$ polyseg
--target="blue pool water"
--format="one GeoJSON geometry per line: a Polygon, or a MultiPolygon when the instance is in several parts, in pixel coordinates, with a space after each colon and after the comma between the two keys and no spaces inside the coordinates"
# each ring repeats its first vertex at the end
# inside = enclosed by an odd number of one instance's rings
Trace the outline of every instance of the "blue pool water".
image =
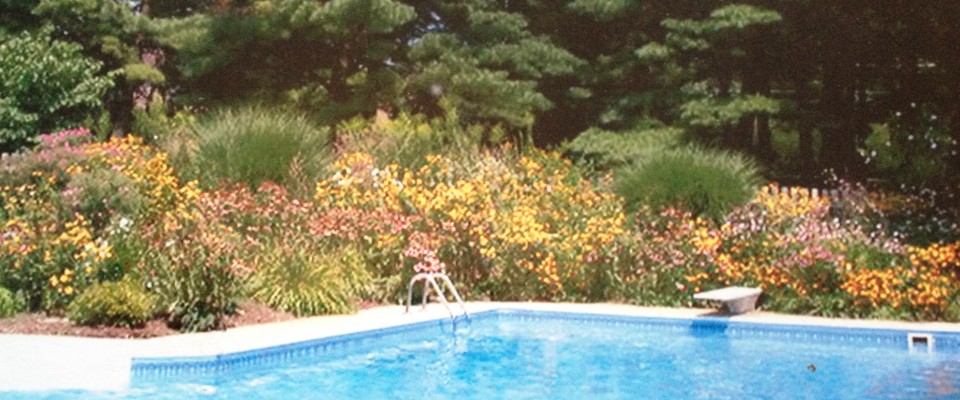
{"type": "Polygon", "coordinates": [[[135,360],[131,388],[122,392],[61,391],[44,393],[20,393],[24,398],[237,399],[641,399],[960,399],[960,338],[954,333],[936,333],[933,353],[922,347],[908,349],[905,331],[842,329],[766,325],[732,322],[722,319],[676,320],[519,311],[498,311],[475,315],[472,321],[438,321],[214,358],[135,360]]]}

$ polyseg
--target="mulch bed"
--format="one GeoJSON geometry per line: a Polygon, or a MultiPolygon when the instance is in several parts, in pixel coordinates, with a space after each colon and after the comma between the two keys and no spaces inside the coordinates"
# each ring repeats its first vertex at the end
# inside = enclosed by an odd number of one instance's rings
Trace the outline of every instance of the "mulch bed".
{"type": "MultiPolygon", "coordinates": [[[[179,332],[167,326],[164,320],[153,320],[146,323],[142,328],[127,328],[107,326],[79,326],[62,317],[53,317],[42,314],[30,313],[16,315],[12,318],[0,319],[0,334],[32,334],[110,338],[147,338],[179,334],[179,332]]],[[[291,320],[295,318],[293,314],[272,309],[264,305],[254,302],[244,302],[239,305],[238,312],[227,317],[224,322],[226,328],[291,320]]]]}

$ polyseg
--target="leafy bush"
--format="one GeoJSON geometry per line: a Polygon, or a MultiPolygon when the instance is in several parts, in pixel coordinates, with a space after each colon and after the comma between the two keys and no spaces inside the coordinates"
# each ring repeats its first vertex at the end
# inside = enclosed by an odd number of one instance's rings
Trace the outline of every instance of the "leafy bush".
{"type": "Polygon", "coordinates": [[[146,229],[149,244],[140,267],[151,277],[149,283],[158,294],[161,306],[167,314],[169,323],[172,327],[189,332],[222,328],[222,318],[234,311],[242,292],[244,281],[249,271],[239,255],[244,252],[242,237],[218,220],[217,207],[209,196],[204,196],[184,215],[173,215],[146,229]]]}
{"type": "Polygon", "coordinates": [[[736,208],[722,221],[712,221],[669,210],[651,214],[644,209],[634,215],[638,218],[636,255],[639,269],[634,288],[627,288],[634,302],[645,304],[688,304],[692,293],[732,285],[763,287],[766,295],[765,308],[783,312],[808,313],[829,316],[958,320],[960,312],[955,304],[960,288],[956,283],[960,277],[960,243],[930,245],[925,247],[904,246],[896,238],[885,235],[883,226],[863,225],[855,219],[839,218],[831,210],[832,200],[803,189],[782,190],[773,185],[759,189],[748,205],[736,208]]]}
{"type": "Polygon", "coordinates": [[[226,109],[217,112],[193,126],[192,135],[196,143],[192,158],[193,168],[202,182],[212,184],[223,182],[243,183],[254,189],[266,181],[295,187],[302,186],[303,182],[315,180],[323,167],[329,140],[327,130],[317,126],[304,117],[279,110],[260,107],[247,107],[235,109],[226,109]]]}
{"type": "Polygon", "coordinates": [[[752,163],[743,157],[733,153],[689,147],[676,150],[663,152],[646,161],[638,163],[636,167],[618,172],[617,192],[623,197],[629,210],[636,210],[645,205],[657,209],[678,206],[693,213],[697,216],[720,218],[734,207],[749,201],[754,189],[760,181],[757,169],[752,163]]]}
{"type": "Polygon", "coordinates": [[[153,316],[155,308],[155,299],[145,289],[141,283],[130,280],[125,280],[118,282],[104,282],[93,285],[75,299],[69,306],[67,312],[68,318],[75,323],[86,325],[106,325],[126,327],[140,327],[153,316]]]}
{"type": "Polygon", "coordinates": [[[61,181],[65,179],[66,169],[70,166],[82,161],[87,156],[83,150],[83,145],[90,143],[93,139],[88,129],[72,129],[50,134],[39,135],[37,146],[33,150],[7,154],[0,162],[0,179],[5,185],[14,186],[23,185],[36,182],[36,173],[53,174],[61,181]]]}
{"type": "Polygon", "coordinates": [[[0,152],[10,152],[32,142],[36,135],[61,129],[73,128],[87,121],[104,116],[102,96],[113,86],[113,73],[103,74],[101,62],[83,55],[83,48],[79,44],[51,39],[53,28],[47,27],[35,32],[26,32],[0,43],[0,152]]]}
{"type": "Polygon", "coordinates": [[[94,170],[76,173],[71,178],[62,194],[64,203],[74,212],[87,216],[95,230],[99,230],[105,227],[115,215],[132,217],[140,214],[147,201],[143,194],[137,190],[133,179],[113,169],[100,168],[94,170]]]}
{"type": "Polygon", "coordinates": [[[59,312],[78,294],[91,283],[104,278],[119,279],[117,263],[113,261],[112,244],[119,244],[114,231],[122,227],[141,226],[184,208],[197,193],[193,184],[181,185],[170,167],[164,154],[144,145],[140,139],[132,136],[112,139],[106,142],[91,142],[89,132],[83,129],[42,136],[37,150],[2,160],[2,178],[6,184],[0,187],[0,217],[4,223],[0,240],[3,251],[0,255],[0,283],[23,296],[27,309],[59,312]],[[110,272],[102,268],[111,264],[110,272]]]}
{"type": "Polygon", "coordinates": [[[609,295],[596,283],[629,267],[624,251],[626,218],[619,200],[609,189],[609,182],[585,179],[581,170],[554,153],[531,150],[526,156],[507,146],[482,154],[472,163],[442,155],[429,155],[419,168],[411,169],[392,164],[383,164],[370,154],[359,152],[343,153],[332,165],[335,174],[317,184],[315,199],[321,209],[359,212],[368,216],[402,214],[406,219],[363,238],[382,254],[375,258],[384,262],[382,267],[374,266],[379,278],[410,273],[410,268],[397,269],[405,249],[414,246],[424,246],[446,264],[451,277],[475,295],[501,299],[539,299],[594,300],[609,295]]]}
{"type": "Polygon", "coordinates": [[[258,270],[252,279],[252,297],[275,308],[293,313],[298,316],[347,313],[354,311],[359,301],[365,293],[370,277],[365,268],[363,257],[352,245],[330,249],[318,248],[306,243],[293,242],[273,243],[260,258],[260,264],[258,270]]]}
{"type": "Polygon", "coordinates": [[[12,292],[4,287],[0,287],[0,318],[6,318],[14,315],[21,311],[21,308],[19,302],[12,292]]]}
{"type": "Polygon", "coordinates": [[[489,128],[479,125],[464,126],[459,123],[455,114],[448,114],[443,117],[431,119],[418,115],[399,114],[394,119],[381,110],[371,122],[361,118],[345,121],[338,125],[336,132],[338,150],[342,153],[361,152],[370,155],[378,160],[388,160],[398,165],[410,168],[416,168],[424,164],[428,156],[435,154],[443,154],[465,160],[473,160],[483,144],[498,143],[503,140],[506,133],[498,128],[489,128]]]}
{"type": "Polygon", "coordinates": [[[697,272],[707,270],[712,260],[698,251],[692,238],[698,232],[706,228],[707,221],[695,218],[688,212],[672,208],[653,210],[648,207],[642,207],[633,214],[635,224],[631,231],[634,242],[632,258],[635,263],[635,273],[625,277],[623,292],[626,300],[646,305],[667,306],[691,306],[692,300],[689,292],[699,292],[702,288],[695,282],[689,282],[685,277],[697,277],[697,272]]]}
{"type": "Polygon", "coordinates": [[[110,255],[110,247],[103,239],[93,237],[91,224],[80,214],[61,217],[55,205],[49,200],[50,188],[44,185],[0,189],[0,196],[3,200],[3,236],[0,240],[0,284],[22,294],[28,310],[60,310],[88,285],[100,266],[110,255]]]}
{"type": "Polygon", "coordinates": [[[948,189],[937,190],[928,189],[912,190],[910,194],[879,192],[875,204],[877,210],[872,210],[887,227],[890,233],[903,238],[908,244],[924,246],[939,242],[960,242],[960,206],[957,202],[958,190],[948,189]]]}

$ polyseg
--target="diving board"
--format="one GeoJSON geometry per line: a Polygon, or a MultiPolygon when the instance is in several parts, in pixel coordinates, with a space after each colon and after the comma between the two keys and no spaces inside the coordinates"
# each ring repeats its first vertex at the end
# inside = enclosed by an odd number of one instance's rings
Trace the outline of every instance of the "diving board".
{"type": "Polygon", "coordinates": [[[696,300],[706,300],[719,301],[723,302],[727,310],[731,314],[740,314],[754,310],[758,299],[762,292],[762,288],[755,288],[731,286],[694,294],[693,298],[696,300]]]}

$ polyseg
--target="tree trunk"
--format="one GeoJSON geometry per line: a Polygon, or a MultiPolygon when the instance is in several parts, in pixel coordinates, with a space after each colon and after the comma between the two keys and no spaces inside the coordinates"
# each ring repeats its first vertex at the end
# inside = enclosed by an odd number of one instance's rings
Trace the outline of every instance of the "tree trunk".
{"type": "Polygon", "coordinates": [[[770,115],[760,115],[756,120],[757,148],[756,152],[759,158],[768,166],[773,166],[777,161],[777,155],[772,142],[772,134],[770,126],[770,115]]]}
{"type": "Polygon", "coordinates": [[[746,151],[751,150],[753,140],[755,115],[753,114],[742,115],[734,129],[728,129],[729,137],[728,143],[731,148],[746,151]]]}
{"type": "Polygon", "coordinates": [[[850,174],[853,164],[856,160],[856,137],[855,133],[856,125],[855,121],[858,110],[855,97],[855,88],[852,81],[852,65],[834,65],[824,65],[824,87],[821,97],[822,113],[827,119],[823,132],[823,139],[820,154],[824,167],[831,168],[841,175],[845,176],[850,174]]]}
{"type": "Polygon", "coordinates": [[[800,169],[803,179],[808,179],[816,173],[820,164],[814,153],[813,132],[810,122],[810,93],[805,80],[801,78],[796,82],[797,90],[796,100],[798,105],[797,126],[799,138],[798,143],[798,160],[800,164],[800,169]]]}
{"type": "MultiPolygon", "coordinates": [[[[950,130],[952,141],[952,153],[949,159],[953,161],[949,164],[952,166],[952,174],[960,174],[960,102],[953,104],[953,115],[950,121],[950,130]]],[[[955,189],[960,190],[960,185],[955,189]]],[[[956,206],[960,209],[960,204],[956,206]]]]}
{"type": "Polygon", "coordinates": [[[347,84],[347,79],[349,76],[345,59],[342,59],[340,64],[331,68],[331,74],[326,88],[330,96],[330,101],[337,103],[345,103],[350,97],[350,90],[347,84]]]}
{"type": "MultiPolygon", "coordinates": [[[[738,149],[738,137],[741,133],[742,127],[738,124],[732,127],[726,125],[722,123],[718,126],[721,130],[721,140],[724,147],[732,149],[738,149]]],[[[718,94],[721,99],[728,99],[732,97],[730,86],[731,86],[731,78],[727,70],[721,70],[718,79],[718,94]]]]}
{"type": "MultiPolygon", "coordinates": [[[[777,160],[777,155],[773,146],[769,114],[763,114],[757,116],[755,124],[756,143],[755,150],[755,154],[768,166],[773,166],[777,160]]],[[[771,97],[771,85],[768,71],[760,58],[762,58],[758,50],[758,56],[754,58],[755,69],[757,74],[755,78],[759,95],[769,98],[771,97]]]]}

